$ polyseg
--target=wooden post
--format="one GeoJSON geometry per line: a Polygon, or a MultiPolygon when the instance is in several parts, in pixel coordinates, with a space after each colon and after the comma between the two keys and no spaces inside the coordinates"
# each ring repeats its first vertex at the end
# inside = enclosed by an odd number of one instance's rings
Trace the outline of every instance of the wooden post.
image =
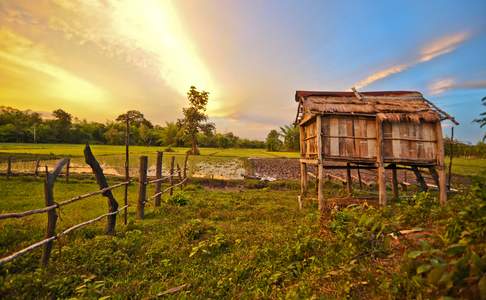
{"type": "Polygon", "coordinates": [[[346,184],[348,195],[351,196],[352,194],[352,181],[351,172],[350,163],[347,163],[346,176],[346,184]]]}
{"type": "Polygon", "coordinates": [[[387,201],[386,190],[386,181],[384,164],[383,157],[383,125],[381,120],[377,118],[376,121],[376,156],[378,189],[379,189],[379,203],[381,206],[385,206],[387,201]]]}
{"type": "MultiPolygon", "coordinates": [[[[67,162],[67,159],[60,159],[56,165],[53,172],[51,173],[48,172],[48,166],[45,167],[46,171],[44,186],[44,191],[45,203],[46,207],[50,206],[55,204],[54,199],[53,189],[55,181],[57,177],[61,171],[63,167],[67,162]]],[[[45,234],[45,238],[49,238],[55,236],[55,232],[57,219],[57,213],[55,209],[47,211],[47,217],[48,217],[46,230],[45,234]]],[[[53,241],[50,241],[44,245],[41,261],[41,266],[45,268],[47,265],[52,251],[53,241]]]]}
{"type": "Polygon", "coordinates": [[[40,159],[37,158],[36,161],[34,173],[35,177],[38,177],[38,170],[40,166],[40,159]]]}
{"type": "Polygon", "coordinates": [[[70,169],[70,159],[68,159],[68,161],[66,165],[66,179],[65,177],[66,183],[69,183],[70,169]]]}
{"type": "MultiPolygon", "coordinates": [[[[162,178],[163,155],[163,152],[159,151],[157,152],[156,167],[156,179],[158,179],[162,178]]],[[[154,205],[158,208],[161,204],[161,194],[160,196],[162,181],[157,181],[156,184],[155,190],[155,194],[159,194],[155,197],[155,201],[154,205]]]]}
{"type": "Polygon", "coordinates": [[[184,179],[187,178],[187,164],[188,162],[189,152],[186,152],[185,158],[184,161],[183,177],[184,179]]]}
{"type": "Polygon", "coordinates": [[[361,174],[359,166],[359,163],[357,166],[357,170],[358,178],[360,189],[363,189],[363,185],[362,181],[361,174]]]}
{"type": "MultiPolygon", "coordinates": [[[[129,136],[130,132],[129,133],[130,123],[128,113],[128,112],[126,114],[125,126],[126,124],[125,133],[125,181],[129,181],[130,180],[129,171],[129,146],[130,140],[129,136]]],[[[127,225],[128,206],[128,185],[125,185],[124,194],[124,224],[127,225]]]]}
{"type": "Polygon", "coordinates": [[[429,172],[434,181],[437,186],[439,186],[440,182],[439,184],[439,178],[436,168],[432,166],[431,166],[429,167],[428,168],[429,172]]]}
{"type": "Polygon", "coordinates": [[[302,162],[300,162],[301,176],[301,198],[303,199],[307,192],[307,185],[308,179],[307,168],[307,164],[302,162]]]}
{"type": "Polygon", "coordinates": [[[170,179],[169,177],[170,182],[170,186],[169,195],[172,196],[173,194],[173,186],[174,182],[173,178],[174,174],[174,170],[175,156],[172,156],[171,160],[170,173],[170,179]]]}
{"type": "Polygon", "coordinates": [[[416,177],[416,180],[420,187],[421,191],[425,191],[424,192],[428,190],[428,187],[425,181],[425,180],[420,172],[420,171],[417,166],[412,166],[412,169],[416,177]]]}
{"type": "Polygon", "coordinates": [[[443,140],[442,129],[440,121],[436,122],[436,136],[437,144],[436,142],[437,166],[437,170],[439,182],[438,186],[439,188],[439,201],[441,205],[445,205],[447,200],[446,183],[446,176],[444,162],[444,144],[443,140]]]}
{"type": "Polygon", "coordinates": [[[318,181],[317,179],[318,185],[318,208],[320,212],[324,211],[325,205],[323,191],[324,180],[323,179],[323,166],[320,162],[317,166],[318,170],[318,181]]]}
{"type": "MultiPolygon", "coordinates": [[[[91,168],[95,176],[97,182],[100,188],[103,189],[109,187],[108,183],[101,167],[99,163],[96,159],[91,150],[89,144],[86,144],[84,151],[85,161],[91,168]]],[[[109,190],[102,193],[103,196],[107,198],[108,207],[110,212],[116,212],[119,206],[111,190],[109,190]]],[[[108,235],[115,235],[116,218],[116,214],[112,214],[107,217],[107,223],[105,229],[105,233],[108,235]]]]}
{"type": "Polygon", "coordinates": [[[140,156],[139,175],[139,189],[138,193],[137,210],[137,219],[143,219],[144,217],[144,207],[146,199],[147,172],[148,158],[147,156],[140,156]]]}
{"type": "Polygon", "coordinates": [[[454,148],[454,128],[452,125],[451,130],[451,136],[450,149],[450,153],[448,171],[448,176],[447,187],[449,191],[451,188],[452,169],[453,156],[454,154],[453,152],[454,148]]]}
{"type": "Polygon", "coordinates": [[[318,170],[318,175],[317,179],[318,185],[318,206],[320,212],[324,211],[325,205],[324,200],[323,185],[324,179],[323,181],[324,170],[323,166],[322,149],[322,116],[318,114],[316,121],[316,128],[317,144],[318,162],[317,166],[318,170]]]}
{"type": "MultiPolygon", "coordinates": [[[[182,178],[181,169],[178,163],[175,165],[177,166],[177,170],[179,179],[179,182],[182,182],[182,178]]],[[[183,185],[180,185],[181,190],[183,189],[183,185]]]]}
{"type": "Polygon", "coordinates": [[[398,180],[396,164],[392,164],[392,191],[394,199],[397,200],[399,199],[398,180]]]}
{"type": "Polygon", "coordinates": [[[12,162],[12,158],[9,156],[7,159],[7,167],[6,176],[8,180],[9,178],[12,174],[11,168],[12,162]]]}

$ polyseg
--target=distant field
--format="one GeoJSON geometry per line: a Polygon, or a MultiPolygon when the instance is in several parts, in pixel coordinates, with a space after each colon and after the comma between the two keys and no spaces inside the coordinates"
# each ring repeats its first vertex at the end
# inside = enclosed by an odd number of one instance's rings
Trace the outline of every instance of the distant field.
{"type": "MultiPolygon", "coordinates": [[[[465,176],[477,176],[486,177],[486,159],[467,159],[454,157],[452,164],[452,170],[453,174],[465,176]]],[[[449,163],[449,159],[447,156],[445,160],[447,167],[449,163]]]]}
{"type": "MultiPolygon", "coordinates": [[[[40,144],[6,143],[0,145],[0,154],[4,156],[8,153],[19,153],[40,154],[44,155],[49,154],[53,155],[82,156],[84,144],[40,144]]],[[[295,158],[299,156],[298,152],[270,152],[265,149],[254,149],[232,148],[228,149],[212,148],[200,148],[201,156],[228,157],[260,157],[264,158],[283,157],[295,158]]],[[[125,146],[121,145],[91,145],[92,150],[98,155],[120,155],[124,154],[125,146]]],[[[153,154],[157,151],[163,151],[167,147],[149,146],[130,146],[130,153],[134,155],[153,154]]],[[[183,155],[190,148],[177,147],[173,147],[174,152],[170,154],[183,155]]]]}

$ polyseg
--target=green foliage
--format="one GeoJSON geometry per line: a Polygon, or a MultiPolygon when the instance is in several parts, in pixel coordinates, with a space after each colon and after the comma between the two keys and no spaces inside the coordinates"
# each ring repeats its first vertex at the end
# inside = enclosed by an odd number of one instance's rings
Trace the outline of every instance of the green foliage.
{"type": "Polygon", "coordinates": [[[266,141],[266,146],[268,151],[277,151],[281,150],[283,144],[281,140],[279,138],[280,135],[279,134],[276,130],[271,130],[267,136],[266,141]]]}
{"type": "Polygon", "coordinates": [[[300,147],[300,134],[299,127],[295,125],[291,124],[292,125],[285,125],[281,127],[280,128],[280,133],[283,138],[283,148],[288,151],[299,151],[300,147]]]}
{"type": "Polygon", "coordinates": [[[201,241],[195,246],[192,249],[188,257],[209,256],[213,256],[225,250],[229,246],[229,242],[223,233],[219,233],[205,240],[201,241]]]}
{"type": "Polygon", "coordinates": [[[169,204],[179,206],[184,206],[189,204],[190,200],[188,196],[184,193],[182,192],[176,192],[174,195],[170,196],[166,199],[166,203],[169,204]]]}

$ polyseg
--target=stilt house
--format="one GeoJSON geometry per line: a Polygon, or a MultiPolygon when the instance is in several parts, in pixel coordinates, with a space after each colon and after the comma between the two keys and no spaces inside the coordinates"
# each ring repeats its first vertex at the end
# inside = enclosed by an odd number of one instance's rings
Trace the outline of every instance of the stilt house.
{"type": "Polygon", "coordinates": [[[421,93],[413,91],[396,91],[358,92],[354,89],[353,92],[297,91],[295,97],[298,107],[296,122],[300,128],[300,153],[302,197],[306,192],[308,179],[308,165],[315,165],[317,169],[318,194],[319,208],[324,209],[322,186],[324,174],[327,169],[347,169],[348,185],[351,181],[351,169],[359,168],[376,170],[380,205],[386,205],[386,189],[385,168],[392,169],[392,190],[398,198],[397,168],[406,168],[418,173],[420,168],[426,168],[438,183],[440,203],[445,203],[447,197],[446,190],[444,159],[444,147],[442,134],[441,121],[447,119],[458,124],[452,117],[424,98],[421,93]]]}

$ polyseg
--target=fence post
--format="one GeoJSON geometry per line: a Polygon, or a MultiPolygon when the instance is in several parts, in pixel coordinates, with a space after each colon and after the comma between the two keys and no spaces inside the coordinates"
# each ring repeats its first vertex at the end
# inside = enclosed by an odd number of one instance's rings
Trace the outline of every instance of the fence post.
{"type": "MultiPolygon", "coordinates": [[[[163,154],[163,152],[157,150],[156,169],[156,179],[161,179],[162,177],[163,154]]],[[[161,186],[162,182],[158,181],[156,184],[155,190],[155,194],[159,194],[155,197],[155,201],[154,205],[158,208],[161,204],[161,196],[159,193],[161,192],[161,186]]]]}
{"type": "Polygon", "coordinates": [[[138,194],[137,211],[137,218],[139,219],[143,219],[144,217],[144,207],[146,199],[146,195],[147,175],[147,171],[148,157],[146,156],[140,156],[139,175],[139,190],[138,194]]]}
{"type": "Polygon", "coordinates": [[[12,175],[11,170],[12,158],[9,156],[7,160],[7,170],[6,175],[8,180],[11,175],[12,175]]]}
{"type": "MultiPolygon", "coordinates": [[[[91,168],[95,176],[100,189],[108,188],[108,183],[101,167],[96,159],[93,154],[88,144],[86,144],[84,151],[85,161],[91,168]]],[[[118,203],[114,197],[112,191],[108,190],[101,194],[108,199],[109,212],[116,212],[118,209],[118,203]]],[[[112,214],[107,217],[107,224],[104,232],[108,235],[115,235],[116,218],[116,214],[112,214]]]]}
{"type": "Polygon", "coordinates": [[[69,183],[70,169],[70,160],[69,158],[66,166],[66,183],[69,183]]]}
{"type": "Polygon", "coordinates": [[[189,152],[186,152],[186,154],[184,162],[183,176],[185,180],[187,177],[187,165],[189,154],[189,152]]]}
{"type": "Polygon", "coordinates": [[[38,173],[39,175],[38,171],[40,164],[40,159],[37,158],[36,161],[35,169],[34,173],[35,177],[38,177],[38,173]]]}
{"type": "Polygon", "coordinates": [[[175,156],[172,156],[171,160],[170,175],[170,186],[169,195],[172,196],[173,194],[173,182],[174,170],[175,156]]]}
{"type": "MultiPolygon", "coordinates": [[[[179,179],[179,183],[182,182],[183,179],[181,173],[181,169],[178,163],[175,165],[177,166],[177,170],[179,179]]],[[[183,184],[180,185],[181,191],[183,188],[183,184]]]]}
{"type": "MultiPolygon", "coordinates": [[[[67,162],[67,159],[61,159],[56,165],[52,173],[49,174],[47,165],[46,168],[46,174],[44,186],[45,205],[50,206],[55,204],[54,200],[53,191],[54,183],[57,177],[61,171],[63,167],[67,162]]],[[[48,220],[45,234],[45,238],[50,238],[55,236],[55,232],[57,219],[57,213],[55,209],[47,211],[48,220]]],[[[53,241],[50,241],[44,245],[43,254],[42,253],[41,263],[42,267],[46,267],[48,263],[52,249],[53,241]]]]}

